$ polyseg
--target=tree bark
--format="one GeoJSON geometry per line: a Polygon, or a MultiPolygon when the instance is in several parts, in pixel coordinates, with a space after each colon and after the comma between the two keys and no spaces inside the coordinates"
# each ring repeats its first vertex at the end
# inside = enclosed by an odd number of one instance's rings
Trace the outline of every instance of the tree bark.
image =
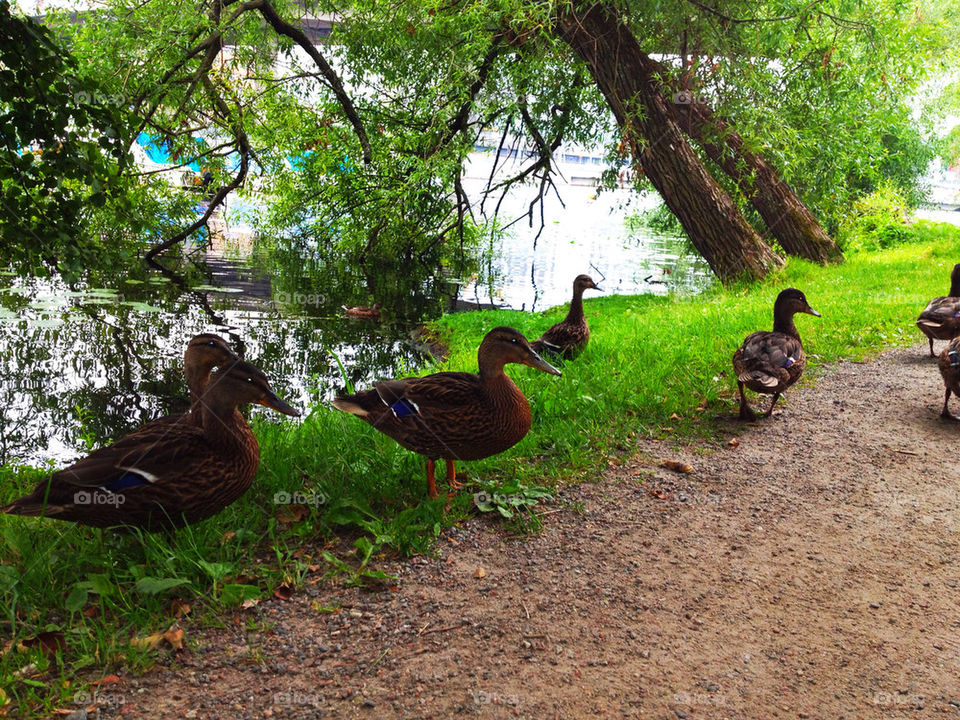
{"type": "MultiPolygon", "coordinates": [[[[842,251],[827,234],[814,216],[772,166],[762,157],[747,149],[741,136],[730,128],[728,123],[690,93],[683,98],[691,102],[674,102],[673,107],[680,121],[679,125],[738,186],[763,219],[769,231],[778,241],[786,253],[821,263],[840,262],[843,258],[842,251]]],[[[667,76],[663,66],[650,58],[650,62],[660,67],[660,77],[665,80],[667,76]]]]}
{"type": "Polygon", "coordinates": [[[742,215],[731,198],[708,172],[676,122],[670,101],[663,96],[655,66],[642,51],[633,35],[612,10],[603,5],[575,5],[561,12],[557,19],[556,32],[585,62],[612,110],[635,159],[681,224],[695,246],[721,281],[726,284],[739,279],[759,279],[783,262],[763,241],[742,215]]]}

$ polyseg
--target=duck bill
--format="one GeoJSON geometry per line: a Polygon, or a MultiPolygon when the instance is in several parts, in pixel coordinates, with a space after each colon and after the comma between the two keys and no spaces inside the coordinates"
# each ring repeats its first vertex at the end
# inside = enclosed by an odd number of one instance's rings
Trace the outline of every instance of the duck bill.
{"type": "Polygon", "coordinates": [[[531,350],[529,357],[522,361],[523,364],[553,375],[562,376],[562,372],[547,362],[535,352],[531,350]]]}
{"type": "Polygon", "coordinates": [[[807,307],[804,311],[805,313],[810,314],[817,317],[821,317],[821,314],[808,305],[807,307]]]}
{"type": "Polygon", "coordinates": [[[302,414],[297,410],[274,394],[270,393],[260,401],[259,404],[281,413],[296,417],[298,417],[302,414]]]}

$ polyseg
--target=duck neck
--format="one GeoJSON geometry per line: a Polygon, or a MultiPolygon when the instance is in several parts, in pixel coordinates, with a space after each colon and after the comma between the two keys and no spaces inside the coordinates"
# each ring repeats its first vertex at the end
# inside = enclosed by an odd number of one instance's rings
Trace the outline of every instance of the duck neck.
{"type": "Polygon", "coordinates": [[[191,407],[197,407],[201,396],[203,392],[206,380],[210,373],[210,368],[201,368],[189,363],[185,367],[184,373],[186,382],[190,392],[190,397],[191,407]]]}
{"type": "Polygon", "coordinates": [[[238,431],[238,424],[243,424],[244,420],[237,410],[236,403],[206,396],[199,405],[199,411],[201,415],[203,431],[210,442],[217,445],[230,448],[241,444],[241,435],[238,431]]]}
{"type": "Polygon", "coordinates": [[[794,322],[794,314],[787,312],[775,313],[773,331],[785,334],[793,337],[799,340],[800,336],[794,322]]]}
{"type": "Polygon", "coordinates": [[[565,322],[573,324],[579,323],[584,320],[584,316],[582,296],[585,289],[576,285],[565,322]]]}
{"type": "Polygon", "coordinates": [[[951,287],[949,293],[950,297],[960,297],[960,272],[955,277],[951,275],[951,287]]]}

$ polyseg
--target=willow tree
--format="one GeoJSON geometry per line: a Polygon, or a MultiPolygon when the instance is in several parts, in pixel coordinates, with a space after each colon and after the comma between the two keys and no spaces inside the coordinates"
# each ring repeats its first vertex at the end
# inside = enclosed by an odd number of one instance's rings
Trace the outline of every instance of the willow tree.
{"type": "MultiPolygon", "coordinates": [[[[228,194],[254,184],[271,205],[267,219],[289,245],[304,252],[331,246],[356,265],[401,262],[463,271],[481,236],[480,209],[463,189],[463,161],[485,129],[496,128],[503,142],[516,144],[530,159],[514,176],[488,186],[491,197],[525,181],[540,195],[553,190],[554,152],[565,142],[605,146],[612,171],[629,162],[660,194],[721,281],[761,277],[780,264],[780,251],[825,262],[841,255],[821,225],[833,225],[851,195],[877,181],[893,152],[917,138],[906,107],[909,94],[923,78],[937,31],[895,0],[863,6],[843,0],[732,2],[621,0],[599,3],[574,0],[396,0],[390,3],[343,0],[217,0],[194,4],[108,0],[107,9],[59,26],[82,65],[128,105],[138,120],[136,127],[161,140],[179,157],[208,165],[217,177],[211,210],[228,194]],[[335,17],[330,34],[318,32],[320,17],[335,17]]],[[[196,230],[206,216],[171,231],[158,248],[173,246],[196,230]]]]}

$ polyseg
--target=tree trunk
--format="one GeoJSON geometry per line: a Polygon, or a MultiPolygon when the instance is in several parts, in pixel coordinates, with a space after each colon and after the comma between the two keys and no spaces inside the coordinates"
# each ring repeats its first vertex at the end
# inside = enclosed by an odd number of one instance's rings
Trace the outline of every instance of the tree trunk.
{"type": "MultiPolygon", "coordinates": [[[[691,92],[681,99],[691,102],[674,102],[673,107],[680,120],[680,126],[737,185],[763,219],[768,229],[788,254],[821,263],[838,262],[843,258],[842,251],[827,234],[813,215],[771,165],[762,157],[748,150],[739,134],[732,130],[727,122],[715,114],[707,105],[700,103],[691,92]]],[[[658,74],[664,81],[668,78],[664,67],[654,60],[648,61],[659,68],[658,74]]]]}
{"type": "Polygon", "coordinates": [[[670,210],[675,214],[695,246],[721,281],[727,283],[743,278],[759,279],[783,263],[763,241],[742,215],[731,198],[707,171],[674,119],[670,101],[662,95],[656,70],[630,31],[611,10],[600,4],[584,7],[576,6],[563,11],[558,18],[556,29],[559,35],[585,62],[612,110],[633,155],[670,210]]]}

